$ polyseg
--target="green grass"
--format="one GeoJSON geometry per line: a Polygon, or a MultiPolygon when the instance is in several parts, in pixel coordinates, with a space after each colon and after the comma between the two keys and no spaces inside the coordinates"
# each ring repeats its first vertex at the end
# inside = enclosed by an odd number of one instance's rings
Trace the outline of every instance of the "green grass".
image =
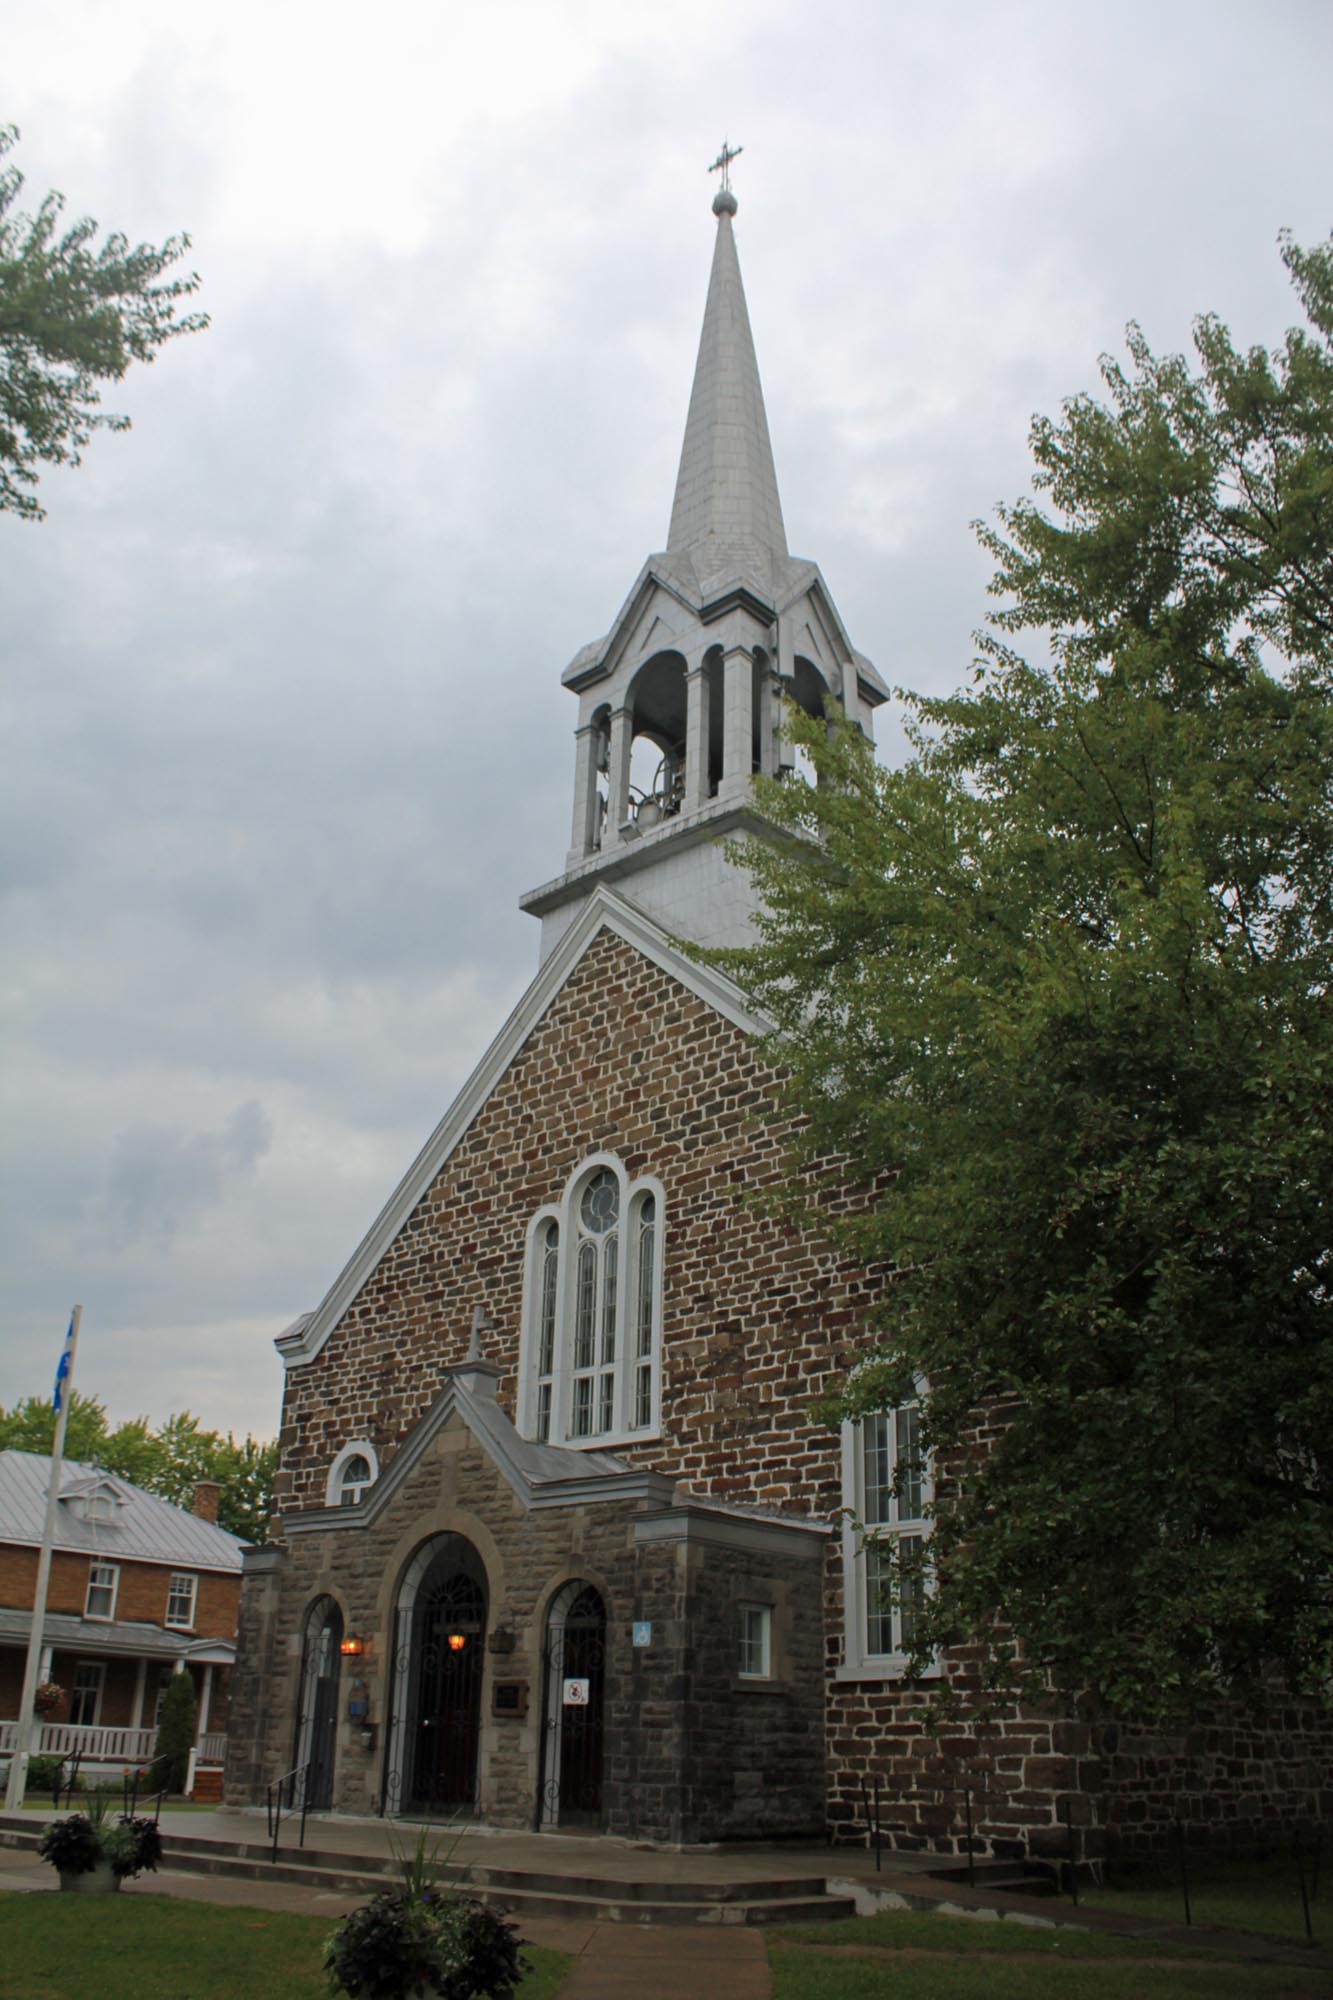
{"type": "Polygon", "coordinates": [[[1243,1965],[1225,1961],[1197,1970],[1177,1965],[1157,1967],[1085,1960],[1074,1973],[1068,1963],[1030,1963],[990,1956],[912,1959],[887,1953],[873,1962],[846,1954],[799,1952],[770,1940],[769,1953],[774,1982],[774,2000],[1071,2000],[1239,2000],[1327,2000],[1333,1989],[1333,1976],[1309,1970],[1243,1965]]]}
{"type": "Polygon", "coordinates": [[[767,1935],[776,1942],[804,1942],[820,1947],[859,1946],[891,1951],[916,1950],[974,1955],[1035,1954],[1050,1958],[1105,1959],[1120,1957],[1192,1957],[1206,1954],[1207,1947],[1158,1946],[1141,1939],[1128,1939],[1070,1928],[1046,1929],[1013,1922],[950,1917],[927,1912],[886,1910],[869,1917],[774,1927],[767,1935]]]}
{"type": "MultiPolygon", "coordinates": [[[[9,1893],[0,1898],[0,1995],[6,2000],[330,2000],[320,1954],[334,1924],[330,1919],[253,1909],[190,1903],[156,1895],[86,1897],[9,1893]]],[[[524,1952],[535,1968],[519,1989],[521,2000],[554,2000],[570,1963],[566,1955],[529,1945],[524,1952]]]]}
{"type": "MultiPolygon", "coordinates": [[[[1289,1855],[1250,1861],[1209,1860],[1190,1867],[1191,1910],[1194,1923],[1257,1932],[1306,1942],[1304,1919],[1295,1863],[1289,1855]]],[[[1113,1876],[1114,1886],[1084,1890],[1081,1898],[1088,1907],[1131,1914],[1140,1914],[1183,1925],[1184,1913],[1178,1872],[1164,1866],[1136,1877],[1113,1876]]],[[[1333,1948],[1333,1858],[1326,1855],[1321,1869],[1320,1898],[1310,1907],[1311,1924],[1316,1945],[1333,1948]]],[[[1310,1862],[1306,1862],[1307,1894],[1310,1886],[1310,1862]]]]}

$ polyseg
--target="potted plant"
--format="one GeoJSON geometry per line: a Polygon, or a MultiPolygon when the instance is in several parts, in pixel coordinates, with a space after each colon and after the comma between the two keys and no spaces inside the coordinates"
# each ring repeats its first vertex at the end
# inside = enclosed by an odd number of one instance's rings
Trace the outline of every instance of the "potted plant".
{"type": "Polygon", "coordinates": [[[54,1712],[64,1699],[65,1691],[59,1684],[52,1680],[39,1682],[34,1692],[33,1705],[35,1713],[40,1716],[45,1716],[54,1712]]]}
{"type": "Polygon", "coordinates": [[[123,1814],[109,1818],[110,1793],[94,1790],[88,1794],[87,1810],[51,1822],[44,1830],[38,1852],[58,1870],[62,1890],[79,1892],[118,1891],[122,1881],[146,1869],[155,1870],[161,1855],[161,1840],[155,1820],[123,1814]]]}
{"type": "Polygon", "coordinates": [[[481,1903],[437,1882],[437,1850],[428,1850],[422,1834],[411,1857],[398,1856],[404,1877],[402,1886],[379,1893],[343,1919],[326,1944],[323,1963],[333,1989],[360,2000],[509,2000],[525,1970],[517,1928],[481,1903]]]}

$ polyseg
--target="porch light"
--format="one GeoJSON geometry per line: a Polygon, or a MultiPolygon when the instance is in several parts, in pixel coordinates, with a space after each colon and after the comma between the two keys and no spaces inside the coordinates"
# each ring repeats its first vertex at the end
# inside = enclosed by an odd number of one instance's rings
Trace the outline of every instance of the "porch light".
{"type": "Polygon", "coordinates": [[[361,1635],[354,1633],[349,1633],[340,1641],[340,1654],[345,1657],[358,1657],[364,1654],[366,1643],[361,1635]]]}
{"type": "Polygon", "coordinates": [[[447,1645],[452,1652],[458,1653],[463,1650],[467,1642],[465,1633],[460,1632],[450,1632],[447,1636],[447,1645]]]}

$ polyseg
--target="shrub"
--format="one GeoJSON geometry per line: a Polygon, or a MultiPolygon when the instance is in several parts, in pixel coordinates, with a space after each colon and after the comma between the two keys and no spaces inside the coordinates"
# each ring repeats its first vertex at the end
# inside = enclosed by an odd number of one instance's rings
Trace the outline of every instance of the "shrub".
{"type": "Polygon", "coordinates": [[[153,1767],[155,1785],[174,1792],[183,1792],[186,1783],[190,1752],[194,1743],[196,1704],[192,1679],[186,1670],[173,1675],[167,1687],[158,1726],[153,1767]]]}
{"type": "Polygon", "coordinates": [[[508,2000],[523,1973],[517,1928],[478,1902],[447,1892],[430,1891],[414,1896],[403,1889],[380,1893],[345,1918],[326,1945],[323,1963],[333,1985],[356,2000],[404,2000],[427,1989],[449,2000],[508,2000]]]}

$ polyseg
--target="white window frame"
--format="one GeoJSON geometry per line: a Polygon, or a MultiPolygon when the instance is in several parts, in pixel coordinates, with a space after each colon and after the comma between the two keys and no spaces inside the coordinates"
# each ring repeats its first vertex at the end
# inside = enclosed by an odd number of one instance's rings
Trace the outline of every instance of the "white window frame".
{"type": "Polygon", "coordinates": [[[114,1622],[120,1573],[119,1565],[94,1559],[90,1563],[83,1615],[85,1619],[100,1622],[114,1622]],[[110,1590],[110,1608],[104,1611],[92,1610],[94,1590],[101,1591],[110,1590]]]}
{"type": "MultiPolygon", "coordinates": [[[[866,1473],[868,1424],[884,1424],[888,1481],[896,1481],[900,1417],[920,1407],[916,1400],[861,1421],[845,1423],[842,1428],[842,1485],[843,1507],[842,1554],[844,1600],[844,1661],[835,1671],[835,1680],[886,1680],[903,1678],[908,1672],[908,1650],[902,1643],[902,1607],[896,1604],[878,1615],[869,1603],[873,1583],[872,1544],[891,1559],[899,1539],[911,1536],[928,1541],[932,1526],[927,1512],[933,1500],[932,1470],[928,1456],[921,1461],[919,1513],[901,1515],[901,1496],[893,1493],[888,1505],[888,1518],[878,1523],[867,1517],[877,1512],[872,1495],[869,1510],[866,1473]],[[876,1629],[884,1616],[890,1621],[890,1644],[887,1651],[878,1645],[876,1629]]],[[[923,1669],[923,1677],[936,1677],[942,1670],[937,1660],[923,1669]]]]}
{"type": "Polygon", "coordinates": [[[744,1601],[737,1606],[737,1677],[744,1680],[765,1681],[772,1679],[773,1646],[773,1611],[771,1605],[744,1601]]]}
{"type": "Polygon", "coordinates": [[[105,1686],[105,1662],[80,1660],[75,1662],[71,1680],[70,1707],[70,1722],[73,1726],[94,1727],[98,1725],[105,1686]],[[83,1702],[92,1695],[92,1716],[83,1715],[83,1702]],[[84,1684],[80,1686],[80,1676],[84,1676],[84,1684]]]}
{"type": "Polygon", "coordinates": [[[198,1593],[198,1574],[187,1572],[171,1572],[169,1576],[167,1599],[164,1623],[169,1629],[194,1630],[198,1593]],[[173,1599],[187,1598],[186,1616],[173,1616],[173,1599]]]}
{"type": "Polygon", "coordinates": [[[530,1220],[526,1236],[524,1302],[520,1346],[519,1431],[528,1438],[576,1448],[598,1449],[650,1440],[660,1436],[663,1292],[666,1207],[663,1186],[652,1174],[632,1180],[615,1154],[598,1151],[584,1158],[568,1180],[558,1201],[541,1208],[530,1220]],[[603,1169],[614,1175],[619,1188],[618,1243],[615,1280],[614,1361],[608,1363],[602,1350],[606,1278],[604,1258],[597,1260],[595,1306],[597,1355],[593,1364],[576,1367],[575,1343],[580,1242],[593,1241],[580,1226],[580,1201],[587,1184],[603,1169]],[[553,1223],[558,1231],[555,1272],[554,1327],[550,1372],[541,1369],[548,1230],[553,1223]],[[575,1379],[591,1377],[591,1428],[576,1433],[575,1379]],[[650,1262],[643,1261],[644,1205],[653,1203],[650,1262]],[[603,1379],[610,1377],[610,1422],[603,1424],[603,1379]]]}
{"type": "Polygon", "coordinates": [[[339,1452],[331,1465],[326,1482],[326,1505],[333,1507],[358,1504],[373,1487],[379,1476],[379,1460],[373,1445],[367,1439],[355,1439],[349,1441],[339,1452]],[[345,1474],[352,1461],[358,1457],[364,1458],[371,1474],[366,1481],[345,1482],[345,1474]]]}

